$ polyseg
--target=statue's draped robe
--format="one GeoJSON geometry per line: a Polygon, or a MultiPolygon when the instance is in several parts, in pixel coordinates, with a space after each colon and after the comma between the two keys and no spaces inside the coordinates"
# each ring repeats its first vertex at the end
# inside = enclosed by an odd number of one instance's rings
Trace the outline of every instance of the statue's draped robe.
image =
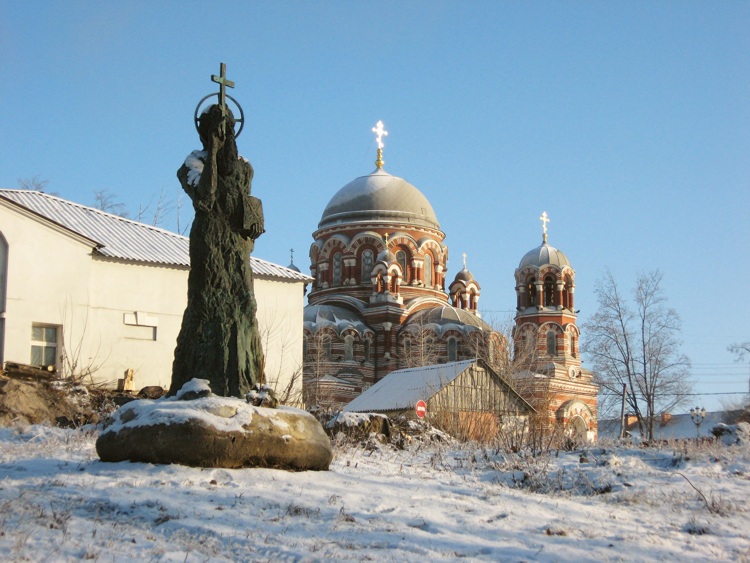
{"type": "Polygon", "coordinates": [[[198,182],[191,172],[191,168],[183,164],[177,174],[185,191],[192,199],[195,215],[190,234],[190,270],[188,282],[188,298],[175,353],[170,394],[174,394],[191,378],[207,379],[214,393],[225,396],[243,397],[255,384],[261,382],[263,371],[263,353],[257,324],[250,256],[256,238],[263,232],[263,214],[260,200],[250,196],[253,169],[249,163],[238,156],[233,131],[234,121],[230,114],[223,116],[218,106],[213,106],[200,117],[199,129],[204,146],[203,169],[198,182]]]}

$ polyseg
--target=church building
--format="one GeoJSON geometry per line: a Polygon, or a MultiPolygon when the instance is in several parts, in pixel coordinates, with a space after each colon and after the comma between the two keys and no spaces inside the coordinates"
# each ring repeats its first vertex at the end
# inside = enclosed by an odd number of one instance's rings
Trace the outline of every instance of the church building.
{"type": "MultiPolygon", "coordinates": [[[[310,272],[314,279],[304,314],[304,387],[306,404],[337,408],[344,406],[394,370],[479,358],[494,368],[509,364],[506,339],[481,318],[478,305],[482,287],[465,265],[451,280],[447,270],[449,251],[434,209],[421,191],[403,179],[385,171],[383,157],[383,125],[380,121],[374,129],[378,144],[376,167],[370,174],[356,178],[336,192],[325,207],[310,247],[310,272]]],[[[528,350],[530,359],[513,379],[521,382],[520,394],[539,411],[547,411],[551,422],[578,425],[578,432],[591,438],[596,432],[596,387],[591,382],[591,374],[581,368],[573,298],[575,274],[563,253],[547,245],[545,224],[544,244],[526,255],[516,271],[517,307],[514,354],[528,350]]]]}

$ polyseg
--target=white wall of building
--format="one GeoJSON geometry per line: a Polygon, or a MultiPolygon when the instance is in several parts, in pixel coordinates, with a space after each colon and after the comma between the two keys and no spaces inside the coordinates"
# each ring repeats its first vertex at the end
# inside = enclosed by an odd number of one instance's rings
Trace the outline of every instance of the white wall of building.
{"type": "Polygon", "coordinates": [[[301,402],[302,367],[303,359],[303,330],[304,298],[303,285],[298,282],[289,282],[263,276],[254,276],[254,283],[257,305],[257,317],[265,354],[265,365],[266,383],[275,389],[279,398],[288,394],[293,402],[301,402]]]}
{"type": "MultiPolygon", "coordinates": [[[[32,325],[39,325],[61,327],[66,324],[70,334],[81,334],[88,310],[91,273],[91,242],[53,226],[44,225],[34,217],[0,206],[0,231],[7,242],[7,279],[5,311],[4,360],[30,364],[32,325]]],[[[58,353],[58,367],[62,366],[58,353]]]]}
{"type": "MultiPolygon", "coordinates": [[[[92,242],[22,210],[0,205],[0,234],[7,242],[7,278],[3,361],[31,364],[32,325],[59,326],[58,369],[70,371],[73,362],[78,373],[90,369],[95,382],[114,387],[127,369],[134,369],[136,389],[151,385],[169,386],[175,345],[186,303],[188,269],[183,267],[143,264],[107,259],[92,254],[94,247],[92,242]]],[[[302,364],[303,282],[285,281],[268,276],[255,276],[255,288],[259,323],[265,351],[267,382],[282,391],[293,380],[301,387],[301,377],[295,378],[302,364]]]]}

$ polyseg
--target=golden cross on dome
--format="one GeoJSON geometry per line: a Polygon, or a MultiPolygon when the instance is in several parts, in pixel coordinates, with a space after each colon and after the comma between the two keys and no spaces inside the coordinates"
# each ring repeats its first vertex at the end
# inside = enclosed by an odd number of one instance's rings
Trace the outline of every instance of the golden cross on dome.
{"type": "Polygon", "coordinates": [[[388,132],[384,128],[383,122],[379,120],[376,125],[372,130],[376,135],[376,139],[378,147],[377,155],[377,159],[375,163],[378,169],[382,169],[384,162],[382,159],[382,150],[384,146],[382,139],[383,137],[388,135],[388,132]]]}
{"type": "Polygon", "coordinates": [[[388,249],[389,239],[389,234],[386,232],[383,236],[385,242],[385,246],[386,250],[388,249]]]}
{"type": "Polygon", "coordinates": [[[546,212],[547,211],[544,211],[539,219],[542,221],[543,229],[543,242],[546,243],[547,241],[547,223],[551,221],[550,220],[546,212]]]}
{"type": "Polygon", "coordinates": [[[219,104],[223,114],[226,114],[226,87],[234,88],[235,84],[234,82],[226,79],[226,63],[220,63],[220,76],[212,75],[210,79],[220,85],[219,104]]]}

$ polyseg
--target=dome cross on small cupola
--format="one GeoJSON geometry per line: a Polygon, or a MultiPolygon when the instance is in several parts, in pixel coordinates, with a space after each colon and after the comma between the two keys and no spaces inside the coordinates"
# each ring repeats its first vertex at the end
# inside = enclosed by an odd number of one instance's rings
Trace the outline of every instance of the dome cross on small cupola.
{"type": "Polygon", "coordinates": [[[290,269],[297,272],[300,272],[299,268],[294,264],[294,259],[293,261],[294,255],[294,248],[290,249],[290,263],[288,267],[290,269]]]}
{"type": "Polygon", "coordinates": [[[372,128],[372,132],[376,134],[376,139],[378,147],[377,152],[377,159],[375,163],[378,169],[383,169],[384,162],[382,158],[382,152],[384,145],[382,138],[388,135],[388,132],[384,128],[383,122],[379,120],[376,125],[376,126],[372,128]]]}
{"type": "Polygon", "coordinates": [[[463,259],[463,270],[467,270],[467,253],[464,252],[462,255],[463,259]]]}
{"type": "Polygon", "coordinates": [[[543,244],[547,244],[547,225],[550,221],[550,220],[545,210],[543,212],[539,219],[542,221],[543,233],[543,244]]]}

